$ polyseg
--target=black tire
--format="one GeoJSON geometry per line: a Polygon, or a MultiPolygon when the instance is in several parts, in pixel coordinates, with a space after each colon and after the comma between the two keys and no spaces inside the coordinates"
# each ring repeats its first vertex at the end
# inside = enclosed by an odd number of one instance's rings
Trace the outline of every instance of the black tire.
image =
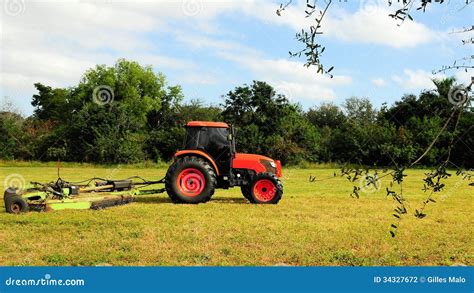
{"type": "Polygon", "coordinates": [[[10,213],[17,214],[24,213],[29,211],[29,207],[27,203],[22,197],[18,196],[7,196],[9,197],[5,197],[5,207],[7,212],[10,213]]]}
{"type": "Polygon", "coordinates": [[[242,187],[241,185],[241,190],[242,194],[247,200],[251,201],[251,197],[250,188],[248,185],[243,185],[242,187]]]}
{"type": "Polygon", "coordinates": [[[277,204],[281,199],[283,195],[283,186],[281,182],[276,175],[269,173],[260,173],[254,177],[251,184],[249,189],[250,191],[250,201],[255,204],[277,204]],[[271,197],[264,200],[262,197],[255,193],[256,189],[256,185],[264,182],[270,185],[263,187],[262,191],[267,193],[267,188],[271,187],[273,191],[268,191],[271,197]]]}
{"type": "Polygon", "coordinates": [[[214,193],[216,186],[216,173],[212,166],[206,160],[193,156],[177,158],[174,163],[170,167],[167,172],[165,179],[165,184],[166,190],[171,200],[175,203],[185,203],[192,204],[203,203],[209,201],[214,193]],[[190,168],[198,170],[203,175],[205,183],[201,192],[194,196],[190,196],[183,193],[177,183],[179,175],[185,170],[190,168]]]}

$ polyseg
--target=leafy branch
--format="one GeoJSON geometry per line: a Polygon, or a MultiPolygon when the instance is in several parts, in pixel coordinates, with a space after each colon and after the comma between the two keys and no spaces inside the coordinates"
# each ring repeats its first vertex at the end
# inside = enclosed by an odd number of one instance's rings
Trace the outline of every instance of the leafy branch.
{"type": "MultiPolygon", "coordinates": [[[[323,34],[322,29],[322,24],[330,6],[334,2],[331,0],[325,0],[321,9],[316,8],[317,0],[306,0],[305,18],[314,17],[314,23],[307,29],[301,29],[301,32],[296,33],[296,40],[303,44],[303,49],[295,52],[289,51],[289,56],[301,58],[303,55],[306,61],[304,66],[308,68],[312,66],[316,67],[318,74],[326,74],[332,78],[334,66],[330,66],[327,70],[321,60],[321,56],[324,52],[326,48],[319,41],[318,36],[323,34]]],[[[417,1],[418,3],[416,10],[426,13],[427,7],[434,2],[430,0],[386,0],[390,8],[395,2],[399,3],[403,6],[387,16],[399,21],[398,26],[402,25],[406,19],[413,21],[414,19],[411,12],[417,1]]],[[[438,70],[433,70],[433,74],[447,71],[453,69],[463,69],[465,70],[474,68],[471,63],[474,56],[469,56],[464,58],[457,60],[451,65],[446,65],[438,70]]],[[[294,2],[290,0],[281,5],[276,11],[277,16],[282,16],[284,12],[294,2]]],[[[469,38],[461,41],[462,45],[470,45],[474,44],[474,38],[469,38]]],[[[472,26],[453,33],[466,33],[474,30],[474,26],[472,26]]],[[[465,0],[465,7],[474,2],[473,0],[465,0]]],[[[441,4],[445,3],[445,0],[438,0],[433,3],[441,4]]]]}
{"type": "MultiPolygon", "coordinates": [[[[312,1],[308,0],[306,2],[305,18],[314,17],[314,24],[309,27],[309,30],[302,29],[301,32],[296,33],[296,39],[300,42],[304,44],[304,48],[296,52],[289,51],[290,57],[300,57],[304,55],[306,59],[305,67],[315,66],[317,69],[317,73],[328,74],[332,79],[333,75],[330,73],[334,69],[334,65],[327,69],[324,67],[320,59],[326,48],[317,42],[317,36],[323,34],[321,30],[323,20],[328,10],[332,3],[332,0],[326,0],[325,5],[322,10],[318,10],[316,6],[317,0],[312,1]]],[[[282,3],[276,13],[280,17],[283,11],[293,2],[291,0],[284,5],[282,3]]]]}

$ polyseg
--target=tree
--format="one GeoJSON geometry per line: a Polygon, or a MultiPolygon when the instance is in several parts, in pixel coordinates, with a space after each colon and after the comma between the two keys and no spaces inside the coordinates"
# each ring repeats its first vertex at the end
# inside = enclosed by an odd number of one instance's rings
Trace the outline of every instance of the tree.
{"type": "Polygon", "coordinates": [[[39,94],[34,94],[31,104],[35,107],[34,114],[37,118],[44,121],[48,121],[57,122],[67,118],[68,114],[70,114],[73,110],[77,110],[77,105],[73,105],[72,101],[69,99],[70,95],[70,91],[68,89],[64,89],[58,88],[54,89],[48,86],[46,86],[40,83],[35,83],[34,85],[39,94]]]}
{"type": "Polygon", "coordinates": [[[222,115],[225,121],[229,122],[236,126],[238,130],[237,134],[238,138],[237,146],[239,151],[252,153],[265,154],[272,157],[279,158],[285,163],[298,163],[305,160],[316,161],[319,145],[318,141],[319,135],[316,128],[305,118],[302,109],[297,105],[291,104],[285,96],[276,93],[272,87],[265,82],[254,81],[252,85],[241,86],[230,92],[225,96],[224,109],[222,115]]]}
{"type": "Polygon", "coordinates": [[[36,118],[44,123],[48,121],[61,121],[41,143],[39,159],[54,159],[58,157],[74,161],[92,161],[106,163],[136,162],[147,158],[146,148],[147,132],[157,125],[152,125],[153,115],[159,112],[163,106],[170,102],[179,101],[182,97],[180,87],[169,87],[163,74],[155,74],[151,66],[142,66],[136,62],[120,59],[112,66],[99,65],[85,73],[78,85],[69,89],[54,89],[37,83],[38,94],[33,97],[36,118]]]}
{"type": "MultiPolygon", "coordinates": [[[[440,161],[450,148],[454,150],[461,147],[465,153],[469,154],[469,150],[464,147],[465,143],[460,141],[456,136],[462,136],[463,140],[471,137],[466,121],[472,121],[474,113],[467,107],[458,108],[449,101],[449,94],[455,87],[455,79],[450,78],[439,80],[432,80],[437,89],[423,92],[418,97],[411,95],[404,96],[401,101],[397,101],[392,107],[388,108],[385,105],[380,112],[380,118],[389,122],[396,126],[399,131],[403,131],[409,140],[413,149],[419,154],[433,141],[447,120],[452,116],[453,112],[459,111],[460,115],[459,122],[454,122],[447,125],[446,129],[437,139],[436,143],[432,146],[431,150],[420,163],[427,165],[433,165],[440,161]],[[455,144],[450,146],[451,140],[455,144]],[[458,130],[455,132],[456,124],[458,130]]],[[[466,156],[460,156],[457,151],[453,151],[452,163],[458,166],[472,166],[472,159],[466,159],[466,156]]]]}
{"type": "Polygon", "coordinates": [[[342,110],[336,105],[332,103],[324,103],[318,107],[310,108],[305,115],[309,122],[317,128],[320,134],[319,141],[319,149],[318,156],[321,161],[326,162],[333,162],[341,160],[343,155],[337,138],[342,138],[341,132],[345,125],[347,119],[342,110]]]}
{"type": "Polygon", "coordinates": [[[8,160],[17,159],[18,157],[18,150],[17,146],[21,140],[22,134],[21,128],[24,119],[19,115],[17,113],[4,111],[0,111],[0,137],[2,138],[0,141],[0,159],[8,160]]]}
{"type": "Polygon", "coordinates": [[[352,97],[345,100],[344,107],[346,112],[347,118],[353,122],[357,123],[364,124],[370,123],[375,121],[377,113],[369,99],[363,98],[352,97]]]}
{"type": "Polygon", "coordinates": [[[332,103],[323,103],[318,107],[310,108],[306,114],[306,116],[311,123],[317,127],[322,128],[326,126],[332,129],[336,129],[340,127],[345,122],[346,118],[344,114],[340,108],[336,105],[332,103]]]}

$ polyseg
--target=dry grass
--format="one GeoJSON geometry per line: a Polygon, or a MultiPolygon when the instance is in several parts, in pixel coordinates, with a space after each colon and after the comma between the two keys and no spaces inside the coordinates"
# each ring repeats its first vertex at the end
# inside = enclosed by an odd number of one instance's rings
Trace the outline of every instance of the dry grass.
{"type": "MultiPolygon", "coordinates": [[[[473,188],[454,175],[437,203],[429,205],[426,219],[419,220],[412,217],[413,209],[419,207],[425,196],[421,190],[423,170],[410,170],[404,186],[411,210],[409,215],[402,220],[398,236],[392,239],[389,234],[394,202],[385,196],[384,188],[390,183],[384,179],[381,192],[363,194],[359,200],[348,197],[353,185],[341,177],[310,184],[308,177],[314,175],[321,178],[331,176],[334,169],[286,169],[284,181],[285,195],[279,205],[251,205],[241,196],[240,189],[218,190],[210,203],[197,205],[173,205],[165,194],[140,198],[133,204],[97,211],[68,211],[11,215],[4,212],[2,200],[0,216],[0,265],[81,265],[90,266],[104,264],[124,266],[136,265],[140,266],[173,265],[186,266],[203,265],[232,266],[251,265],[364,265],[451,265],[457,263],[473,265],[473,218],[472,214],[473,188]]],[[[136,175],[159,180],[164,174],[166,169],[114,169],[83,167],[62,169],[62,177],[69,180],[83,179],[94,176],[120,178],[136,175]]],[[[50,181],[55,179],[55,167],[26,166],[4,167],[0,168],[0,182],[13,173],[21,174],[26,180],[50,181]]]]}

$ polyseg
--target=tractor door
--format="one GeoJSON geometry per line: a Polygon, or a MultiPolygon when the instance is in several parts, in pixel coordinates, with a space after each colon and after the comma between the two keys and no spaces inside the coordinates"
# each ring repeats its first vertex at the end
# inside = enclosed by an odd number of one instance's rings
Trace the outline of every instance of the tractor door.
{"type": "Polygon", "coordinates": [[[232,159],[232,143],[228,140],[229,136],[229,129],[225,128],[208,127],[203,127],[199,136],[199,147],[211,156],[214,160],[219,169],[221,175],[227,176],[230,175],[232,159]]]}

